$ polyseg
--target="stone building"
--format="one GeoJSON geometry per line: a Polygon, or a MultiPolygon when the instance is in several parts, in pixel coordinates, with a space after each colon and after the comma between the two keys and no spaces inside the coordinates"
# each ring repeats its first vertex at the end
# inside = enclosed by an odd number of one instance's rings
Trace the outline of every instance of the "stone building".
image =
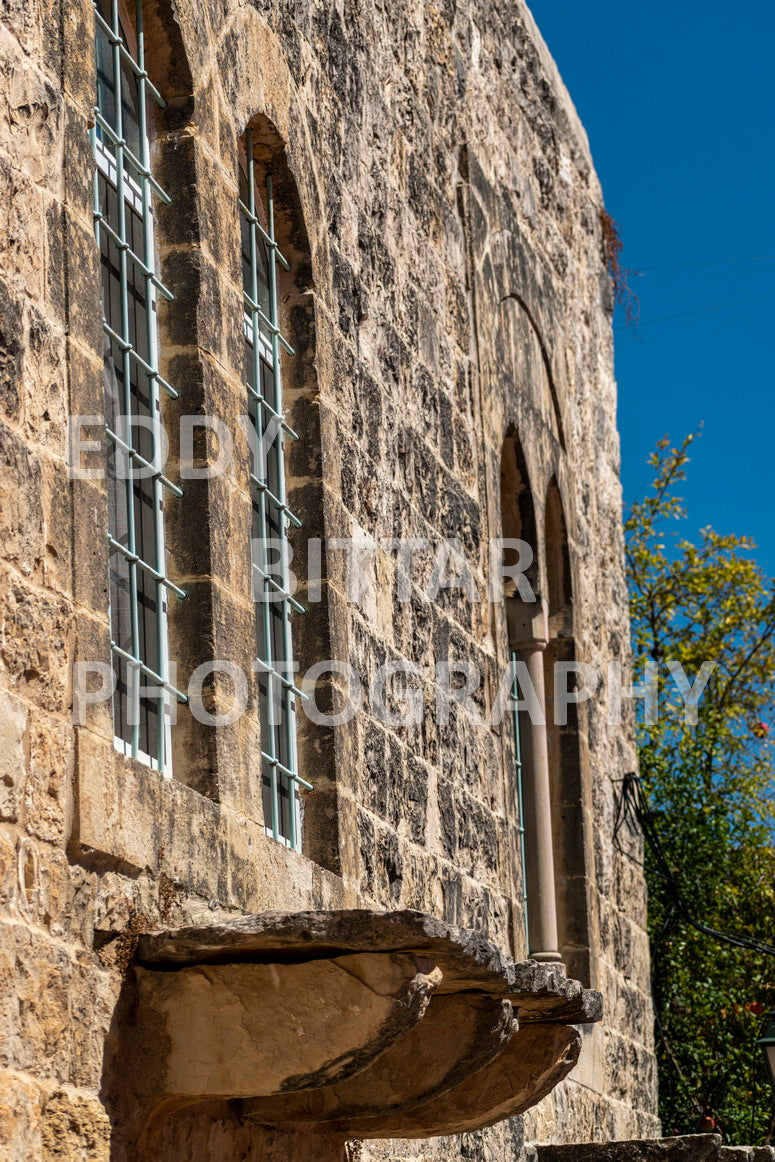
{"type": "Polygon", "coordinates": [[[2,443],[0,583],[0,844],[2,1000],[0,1154],[11,1162],[47,1159],[234,1162],[238,1159],[521,1160],[531,1144],[618,1140],[658,1134],[643,881],[637,864],[614,841],[617,781],[634,763],[631,727],[573,685],[574,666],[627,665],[628,633],[611,337],[612,292],[601,229],[602,197],[583,128],[523,0],[385,4],[291,0],[7,0],[0,15],[3,115],[0,124],[0,439],[2,443]],[[549,711],[545,728],[528,706],[527,687],[549,711]]]}

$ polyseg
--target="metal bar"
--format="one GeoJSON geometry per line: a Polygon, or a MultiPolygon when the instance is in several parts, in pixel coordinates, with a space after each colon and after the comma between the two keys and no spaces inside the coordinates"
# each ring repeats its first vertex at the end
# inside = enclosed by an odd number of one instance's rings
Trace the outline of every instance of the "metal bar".
{"type": "Polygon", "coordinates": [[[128,342],[119,334],[103,319],[103,329],[107,335],[121,347],[122,351],[128,353],[138,364],[148,376],[156,379],[161,387],[174,399],[179,398],[179,393],[160,375],[158,371],[145,361],[134,348],[132,344],[128,342]]]}
{"type": "Polygon", "coordinates": [[[306,609],[286,590],[281,587],[281,585],[274,580],[273,576],[267,573],[256,563],[252,561],[252,568],[275,592],[281,596],[291,604],[297,613],[305,613],[306,609]]]}
{"type": "Polygon", "coordinates": [[[128,243],[122,243],[118,235],[109,224],[106,218],[99,210],[94,210],[94,217],[95,221],[115,243],[117,248],[122,248],[126,249],[128,256],[145,278],[150,280],[156,289],[168,301],[174,301],[174,296],[156,275],[152,269],[147,268],[144,262],[132,250],[128,243]]]}
{"type": "Polygon", "coordinates": [[[151,469],[151,473],[146,479],[157,480],[177,497],[183,497],[183,490],[175,485],[158,470],[153,463],[148,461],[135,449],[126,443],[105,424],[105,432],[108,437],[119,449],[144,468],[151,469]]]}
{"type": "Polygon", "coordinates": [[[292,356],[295,355],[295,351],[284,337],[279,329],[264,313],[259,305],[245,292],[243,292],[243,298],[248,307],[248,314],[257,314],[260,322],[267,331],[273,336],[277,336],[281,344],[288,354],[292,356]]]}
{"type": "Polygon", "coordinates": [[[188,696],[179,690],[169,682],[162,679],[161,675],[149,667],[139,659],[123,649],[115,642],[111,640],[111,650],[130,665],[142,672],[159,686],[174,695],[180,701],[185,704],[188,702],[188,696]]]}
{"type": "Polygon", "coordinates": [[[309,790],[314,790],[314,786],[305,780],[295,771],[283,765],[279,760],[270,758],[272,757],[262,751],[262,757],[266,762],[274,767],[288,779],[298,783],[309,790]]]}
{"type": "Polygon", "coordinates": [[[160,573],[144,560],[135,554],[131,554],[128,549],[124,545],[109,534],[108,539],[109,545],[115,550],[121,553],[127,560],[132,561],[171,591],[182,600],[187,597],[187,592],[175,585],[171,580],[160,573]]]}
{"type": "Polygon", "coordinates": [[[150,94],[161,108],[167,108],[167,103],[149,79],[147,73],[141,71],[139,66],[124,45],[121,33],[115,34],[111,26],[105,21],[95,4],[95,20],[105,33],[112,45],[118,44],[122,59],[138,77],[143,76],[150,94]]]}
{"type": "Polygon", "coordinates": [[[280,412],[276,411],[262,395],[254,390],[250,385],[246,385],[250,396],[265,410],[275,419],[278,420],[284,431],[292,440],[296,441],[300,440],[298,434],[289,426],[280,412]]]}
{"type": "Polygon", "coordinates": [[[255,226],[264,241],[274,252],[277,259],[288,273],[291,269],[290,265],[280,251],[276,242],[264,229],[258,217],[239,199],[238,203],[240,209],[251,226],[255,226]]]}
{"type": "Polygon", "coordinates": [[[279,671],[269,664],[257,659],[253,667],[259,672],[274,675],[284,688],[292,692],[297,697],[304,701],[309,701],[311,696],[297,687],[291,680],[287,678],[279,671]]]}
{"type": "Polygon", "coordinates": [[[270,490],[266,484],[253,474],[250,477],[251,484],[262,494],[266,496],[272,503],[278,512],[286,516],[290,523],[298,528],[302,528],[302,522],[289,508],[286,503],[282,501],[270,490]]]}
{"type": "Polygon", "coordinates": [[[285,419],[279,412],[274,410],[271,403],[264,399],[264,395],[260,395],[247,385],[250,394],[257,403],[275,419],[279,422],[282,429],[286,434],[289,439],[295,440],[299,439],[299,435],[286,423],[285,419]]]}
{"type": "MultiPolygon", "coordinates": [[[[141,156],[141,161],[149,180],[142,183],[142,209],[144,260],[146,268],[150,269],[155,262],[150,184],[150,148],[147,120],[148,92],[145,67],[145,42],[142,15],[142,0],[136,0],[137,51],[139,70],[137,79],[138,91],[138,116],[141,156]]],[[[158,577],[155,582],[156,615],[155,622],[156,654],[159,671],[164,681],[169,680],[166,602],[165,586],[158,577]]],[[[157,570],[163,571],[166,553],[162,486],[171,486],[160,472],[152,477],[154,552],[157,570]]],[[[146,347],[150,364],[155,368],[158,362],[157,335],[155,320],[155,287],[146,279],[146,347]]],[[[161,425],[160,403],[158,382],[155,375],[149,377],[149,411],[153,426],[154,456],[158,451],[161,425]]],[[[166,706],[161,707],[158,725],[157,754],[160,771],[166,772],[168,767],[167,718],[166,706]]]]}
{"type": "MultiPolygon", "coordinates": [[[[137,176],[149,182],[152,189],[164,204],[170,204],[171,198],[153,177],[150,169],[144,166],[129,147],[126,140],[123,136],[123,128],[114,130],[97,108],[95,114],[96,123],[103,131],[116,150],[120,150],[137,176]]],[[[117,112],[117,125],[119,121],[119,116],[117,112]]],[[[117,93],[121,81],[117,87],[117,93]]]]}

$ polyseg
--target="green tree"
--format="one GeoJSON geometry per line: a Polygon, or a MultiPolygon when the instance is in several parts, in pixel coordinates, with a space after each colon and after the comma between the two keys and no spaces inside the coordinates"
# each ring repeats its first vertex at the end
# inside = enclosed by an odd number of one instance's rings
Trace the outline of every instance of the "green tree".
{"type": "MultiPolygon", "coordinates": [[[[650,459],[655,478],[648,496],[631,507],[626,527],[635,674],[641,678],[648,659],[658,664],[659,715],[652,723],[639,699],[638,739],[641,780],[651,809],[649,819],[693,919],[721,932],[749,936],[775,945],[775,852],[773,841],[772,705],[775,688],[775,591],[753,558],[754,542],[704,528],[692,544],[669,527],[687,516],[675,489],[684,478],[693,435],[677,448],[662,439],[650,459]],[[686,722],[684,701],[667,664],[679,662],[691,682],[706,662],[714,669],[698,704],[696,725],[686,722]]],[[[755,1046],[763,1009],[775,1004],[775,959],[758,951],[733,946],[695,930],[677,905],[673,888],[647,847],[646,862],[661,1113],[665,1132],[691,1132],[708,1124],[699,1120],[710,1113],[728,1141],[760,1143],[773,1137],[771,1090],[755,1046]]]]}

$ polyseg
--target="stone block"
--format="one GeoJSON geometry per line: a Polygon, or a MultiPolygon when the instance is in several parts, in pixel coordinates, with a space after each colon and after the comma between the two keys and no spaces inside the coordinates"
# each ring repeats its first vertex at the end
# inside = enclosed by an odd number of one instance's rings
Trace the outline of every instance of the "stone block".
{"type": "Polygon", "coordinates": [[[0,413],[16,425],[20,422],[23,411],[23,386],[21,378],[21,369],[26,340],[24,324],[23,305],[21,296],[10,286],[3,281],[0,285],[0,413]]]}
{"type": "Polygon", "coordinates": [[[5,1162],[42,1162],[41,1147],[41,1108],[44,1098],[40,1087],[33,1078],[0,1068],[0,1152],[5,1162]]]}
{"type": "Polygon", "coordinates": [[[107,1113],[98,1100],[90,1094],[61,1089],[50,1095],[43,1108],[42,1127],[43,1162],[109,1162],[111,1129],[107,1113]]]}
{"type": "MultiPolygon", "coordinates": [[[[0,29],[2,45],[3,73],[2,97],[5,110],[0,147],[12,160],[15,167],[27,173],[33,182],[40,185],[51,184],[55,186],[61,175],[61,168],[49,164],[50,159],[57,156],[62,100],[58,87],[21,52],[19,45],[9,33],[6,26],[0,29]]],[[[32,21],[36,23],[36,14],[31,14],[32,21]]]]}
{"type": "MultiPolygon", "coordinates": [[[[73,958],[70,994],[70,1023],[68,1031],[70,1050],[69,1082],[96,1095],[100,1091],[106,1046],[121,986],[121,972],[108,971],[100,965],[94,952],[77,952],[73,958]]],[[[98,1102],[92,1101],[93,1106],[101,1109],[98,1102]]]]}
{"type": "Polygon", "coordinates": [[[6,153],[0,150],[0,254],[4,278],[10,283],[21,285],[38,301],[42,301],[45,294],[45,276],[41,259],[42,240],[46,238],[48,199],[44,192],[35,186],[27,174],[16,168],[6,153]]]}
{"type": "Polygon", "coordinates": [[[60,597],[35,589],[16,575],[0,569],[0,599],[5,615],[0,634],[0,668],[5,670],[8,681],[16,683],[18,693],[50,710],[63,712],[67,708],[70,688],[69,653],[72,623],[68,603],[60,597]]]}
{"type": "Polygon", "coordinates": [[[62,31],[63,49],[59,63],[63,70],[63,84],[66,96],[83,112],[85,126],[92,107],[95,84],[94,23],[93,12],[83,0],[79,0],[62,10],[62,31]]]}
{"type": "Polygon", "coordinates": [[[10,914],[15,906],[17,893],[16,874],[16,848],[18,833],[15,828],[7,824],[0,824],[0,903],[4,912],[10,914]]]}
{"type": "Polygon", "coordinates": [[[119,865],[124,864],[135,870],[158,868],[163,817],[161,809],[160,788],[164,780],[160,774],[118,753],[109,741],[82,727],[78,733],[77,762],[77,813],[74,822],[74,834],[79,846],[87,852],[99,853],[119,865]]]}
{"type": "Polygon", "coordinates": [[[25,789],[25,825],[30,834],[49,843],[62,843],[68,830],[72,779],[74,742],[71,722],[50,716],[36,715],[31,726],[30,735],[29,777],[25,789]]]}
{"type": "Polygon", "coordinates": [[[45,533],[43,561],[43,581],[46,587],[68,597],[72,597],[73,581],[72,508],[72,496],[69,488],[61,486],[64,469],[63,464],[50,461],[46,458],[42,462],[42,493],[41,500],[45,533]]]}
{"type": "Polygon", "coordinates": [[[25,732],[27,717],[27,710],[17,699],[5,691],[0,691],[0,820],[14,822],[18,819],[21,795],[26,773],[25,732]]]}
{"type": "Polygon", "coordinates": [[[14,983],[14,994],[6,1005],[7,1017],[4,1027],[3,1063],[39,1076],[67,1076],[69,1065],[69,996],[71,981],[71,962],[69,954],[61,944],[19,925],[5,929],[8,939],[3,952],[10,962],[14,983]]]}
{"type": "Polygon", "coordinates": [[[0,537],[2,541],[4,558],[29,577],[38,570],[43,552],[43,516],[41,502],[41,467],[38,461],[29,455],[29,451],[13,430],[0,422],[0,460],[3,466],[3,473],[0,482],[0,537]]]}
{"type": "MultiPolygon", "coordinates": [[[[106,626],[109,603],[109,563],[111,550],[108,541],[108,501],[106,481],[74,479],[70,485],[73,510],[79,514],[72,533],[73,591],[76,599],[92,613],[104,617],[106,626]]],[[[79,618],[79,655],[83,661],[103,660],[110,656],[101,649],[98,653],[91,654],[83,649],[86,639],[85,618],[79,618]]],[[[87,439],[92,438],[90,430],[87,439]]]]}
{"type": "Polygon", "coordinates": [[[721,1141],[717,1135],[698,1135],[689,1137],[635,1141],[626,1141],[554,1146],[546,1145],[537,1147],[538,1162],[717,1162],[721,1141]]]}
{"type": "MultiPolygon", "coordinates": [[[[67,456],[67,423],[66,342],[63,327],[52,317],[30,307],[26,316],[26,340],[22,370],[25,392],[25,435],[32,444],[45,448],[50,455],[63,462],[67,456]]],[[[57,226],[57,236],[61,238],[61,221],[57,226]]],[[[61,482],[61,462],[59,466],[61,482]]]]}

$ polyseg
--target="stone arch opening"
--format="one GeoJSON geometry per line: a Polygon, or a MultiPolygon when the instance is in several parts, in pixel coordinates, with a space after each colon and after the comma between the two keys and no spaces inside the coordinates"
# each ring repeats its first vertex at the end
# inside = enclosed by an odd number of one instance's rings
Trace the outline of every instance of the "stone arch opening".
{"type": "Polygon", "coordinates": [[[112,714],[114,746],[121,754],[171,776],[173,764],[172,727],[177,702],[183,702],[170,653],[170,623],[185,594],[170,570],[169,514],[183,495],[167,459],[169,423],[181,394],[170,380],[169,351],[163,335],[169,318],[164,305],[176,297],[166,282],[167,260],[174,216],[159,212],[163,205],[179,211],[177,194],[192,177],[185,157],[165,166],[165,157],[181,123],[192,113],[191,77],[172,13],[159,4],[98,2],[94,9],[96,65],[95,120],[92,136],[95,170],[93,217],[99,252],[102,297],[102,372],[107,466],[108,602],[114,684],[112,714]]]}
{"type": "Polygon", "coordinates": [[[507,579],[504,592],[509,659],[512,681],[512,723],[521,873],[525,954],[541,961],[559,962],[556,912],[550,792],[545,714],[544,653],[547,643],[547,607],[541,591],[540,558],[534,502],[524,454],[516,432],[512,428],[504,441],[501,462],[501,520],[504,540],[519,539],[521,546],[504,545],[504,567],[520,564],[522,575],[507,579]]]}
{"type": "Polygon", "coordinates": [[[578,714],[578,706],[571,703],[564,714],[556,712],[555,679],[559,689],[572,688],[573,677],[562,672],[576,661],[571,557],[564,506],[557,478],[553,476],[547,488],[544,512],[544,551],[548,606],[548,641],[544,656],[547,715],[547,733],[559,951],[570,975],[588,985],[591,976],[588,919],[585,824],[578,714]]]}
{"type": "MultiPolygon", "coordinates": [[[[251,187],[260,223],[255,236],[269,248],[264,235],[270,233],[281,256],[267,285],[267,299],[282,337],[276,353],[276,379],[283,386],[277,402],[288,426],[282,437],[281,466],[284,499],[293,517],[286,530],[290,553],[288,583],[296,586],[287,622],[292,639],[292,658],[297,683],[315,662],[331,657],[327,610],[327,587],[325,579],[323,481],[319,405],[315,362],[316,342],[312,254],[300,196],[283,138],[268,116],[259,113],[249,120],[237,146],[243,184],[252,165],[251,187]]],[[[295,768],[298,772],[298,835],[292,819],[288,830],[294,832],[292,846],[296,846],[316,862],[334,871],[339,867],[338,819],[333,729],[311,721],[297,701],[294,728],[295,768]]],[[[277,777],[273,784],[264,759],[264,813],[275,838],[288,839],[277,829],[277,777]]],[[[317,682],[317,703],[328,713],[337,698],[332,682],[325,688],[325,678],[317,682]]],[[[258,679],[264,716],[268,714],[267,689],[258,679]]],[[[295,810],[292,785],[287,788],[289,811],[295,810]]],[[[268,737],[265,720],[261,727],[263,740],[268,737]]],[[[261,625],[258,634],[260,657],[261,625]]],[[[257,606],[259,622],[263,611],[257,606]]]]}
{"type": "MultiPolygon", "coordinates": [[[[524,572],[535,594],[539,591],[540,579],[536,516],[528,470],[521,443],[514,429],[510,428],[504,441],[501,457],[501,527],[503,540],[520,540],[528,547],[533,558],[524,572]]],[[[519,551],[506,545],[503,556],[504,566],[513,567],[519,561],[519,551]]],[[[513,587],[507,584],[506,597],[514,597],[513,587]]]]}
{"type": "Polygon", "coordinates": [[[160,119],[165,129],[180,128],[191,120],[194,110],[192,74],[172,0],[142,0],[142,8],[146,47],[146,65],[151,79],[159,90],[166,103],[160,119]]]}

